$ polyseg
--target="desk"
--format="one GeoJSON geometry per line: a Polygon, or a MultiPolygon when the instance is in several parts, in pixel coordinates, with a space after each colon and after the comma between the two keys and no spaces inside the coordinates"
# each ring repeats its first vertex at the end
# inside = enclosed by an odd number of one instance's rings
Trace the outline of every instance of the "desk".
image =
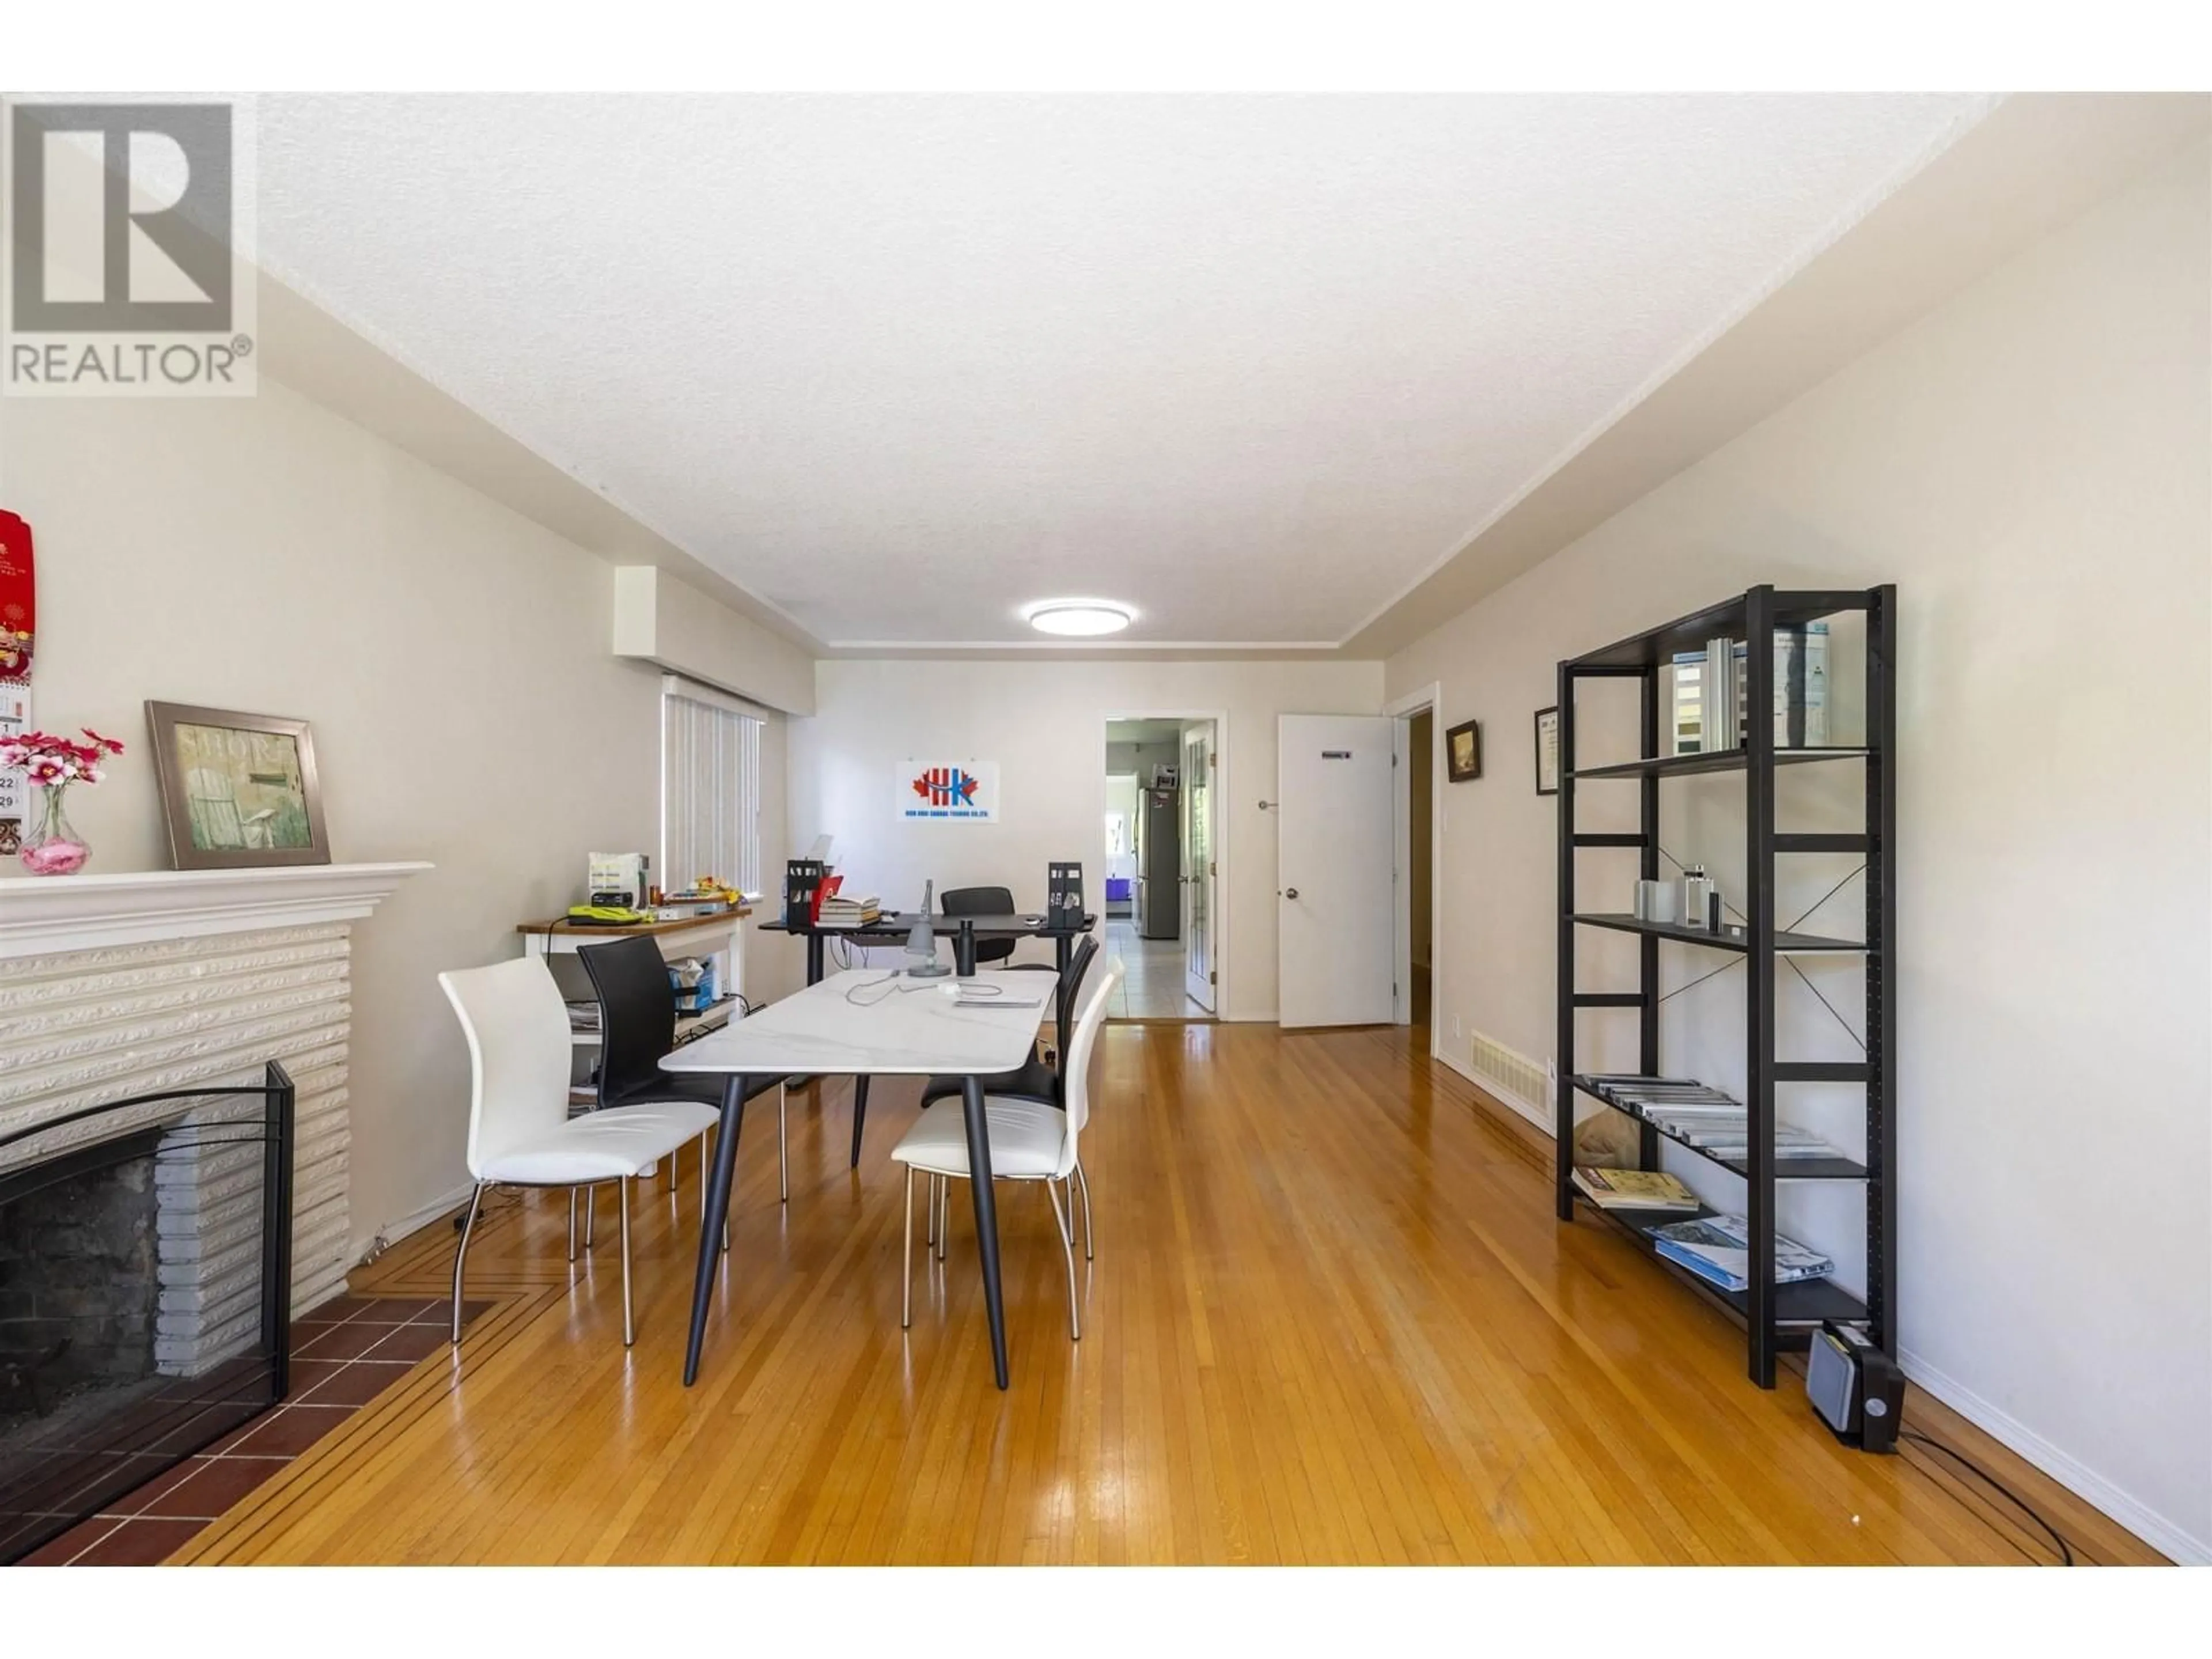
{"type": "MultiPolygon", "coordinates": [[[[976,940],[1015,939],[1051,940],[1055,950],[1054,967],[1060,981],[1055,1010],[1055,1053],[1065,1055],[1068,1048],[1072,1015],[1066,994],[1066,980],[1076,943],[1096,927],[1097,916],[1087,911],[1076,927],[1052,927],[1041,914],[951,916],[939,914],[929,918],[938,936],[957,941],[964,925],[976,940]]],[[[808,986],[822,982],[825,970],[825,940],[842,938],[869,945],[903,944],[920,916],[918,913],[884,913],[876,921],[855,927],[826,927],[779,920],[762,923],[763,931],[784,932],[806,940],[808,986]]],[[[855,1117],[851,1160],[856,1165],[867,1100],[867,1078],[862,1074],[855,1081],[855,1117]]]]}
{"type": "MultiPolygon", "coordinates": [[[[1020,1066],[1036,1038],[1038,1006],[960,1007],[947,992],[955,981],[909,980],[883,969],[842,971],[666,1055],[660,1063],[670,1073],[716,1073],[725,1076],[721,1121],[702,1229],[684,1378],[687,1388],[696,1381],[728,1205],[748,1079],[806,1073],[961,1076],[978,1243],[997,1385],[1005,1390],[1009,1381],[1000,1275],[999,1243],[981,1079],[1020,1066]]],[[[1008,981],[1033,994],[1044,987],[1036,971],[979,973],[979,981],[1008,981]]]]}

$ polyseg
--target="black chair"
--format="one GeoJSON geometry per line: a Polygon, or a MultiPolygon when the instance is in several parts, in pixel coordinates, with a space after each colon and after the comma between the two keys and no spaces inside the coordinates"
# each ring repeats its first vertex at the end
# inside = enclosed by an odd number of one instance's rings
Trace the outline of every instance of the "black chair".
{"type": "MultiPolygon", "coordinates": [[[[1011,889],[996,886],[980,886],[947,890],[942,896],[942,914],[948,918],[986,916],[1004,917],[1016,914],[1011,889]]],[[[1017,946],[1015,939],[978,939],[975,950],[975,965],[979,969],[1011,958],[1017,946]]]]}
{"type": "MultiPolygon", "coordinates": [[[[665,959],[651,937],[632,936],[580,947],[577,954],[590,978],[599,1003],[601,1019],[598,1106],[602,1109],[671,1102],[702,1102],[720,1109],[725,1080],[710,1074],[673,1074],[661,1069],[659,1060],[674,1048],[678,1014],[665,959]]],[[[779,1092],[779,1182],[782,1199],[788,1201],[783,1079],[754,1079],[744,1097],[748,1102],[773,1089],[779,1092]]],[[[706,1142],[701,1138],[702,1216],[707,1181],[706,1142]]],[[[669,1184],[675,1188],[675,1167],[672,1158],[669,1184]]]]}

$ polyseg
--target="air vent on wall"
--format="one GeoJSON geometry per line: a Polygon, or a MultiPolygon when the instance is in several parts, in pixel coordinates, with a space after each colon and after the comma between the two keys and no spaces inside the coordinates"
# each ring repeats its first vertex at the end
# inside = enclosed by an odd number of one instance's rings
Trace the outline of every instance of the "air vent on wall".
{"type": "Polygon", "coordinates": [[[1540,1120],[1549,1109],[1547,1066],[1478,1032],[1473,1036],[1471,1048],[1472,1072],[1486,1086],[1540,1120]]]}

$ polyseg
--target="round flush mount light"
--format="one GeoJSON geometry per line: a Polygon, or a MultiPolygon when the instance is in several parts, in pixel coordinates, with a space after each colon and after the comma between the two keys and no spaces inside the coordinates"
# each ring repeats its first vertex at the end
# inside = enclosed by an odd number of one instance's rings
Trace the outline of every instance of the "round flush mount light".
{"type": "Polygon", "coordinates": [[[1115,602],[1088,599],[1047,600],[1027,607],[1022,614],[1030,625],[1042,632],[1061,636],[1093,637],[1116,633],[1128,627],[1136,614],[1132,608],[1115,602]]]}

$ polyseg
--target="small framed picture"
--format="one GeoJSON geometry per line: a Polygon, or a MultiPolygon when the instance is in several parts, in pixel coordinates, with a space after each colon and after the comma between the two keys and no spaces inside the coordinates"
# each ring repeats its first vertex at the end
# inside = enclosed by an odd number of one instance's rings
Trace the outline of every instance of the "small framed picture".
{"type": "Polygon", "coordinates": [[[1448,781],[1454,783],[1473,781],[1480,777],[1480,743],[1479,721],[1468,720],[1449,730],[1445,735],[1448,781]]]}
{"type": "Polygon", "coordinates": [[[1164,763],[1156,763],[1152,769],[1151,787],[1161,789],[1173,789],[1179,787],[1179,769],[1176,766],[1164,763]]]}
{"type": "Polygon", "coordinates": [[[1537,711],[1534,716],[1535,759],[1535,789],[1539,795],[1557,795],[1559,789],[1559,709],[1555,706],[1537,711]]]}
{"type": "Polygon", "coordinates": [[[322,811],[311,727],[303,720],[149,701],[147,706],[155,761],[174,868],[184,870],[328,864],[331,860],[322,811]]]}

